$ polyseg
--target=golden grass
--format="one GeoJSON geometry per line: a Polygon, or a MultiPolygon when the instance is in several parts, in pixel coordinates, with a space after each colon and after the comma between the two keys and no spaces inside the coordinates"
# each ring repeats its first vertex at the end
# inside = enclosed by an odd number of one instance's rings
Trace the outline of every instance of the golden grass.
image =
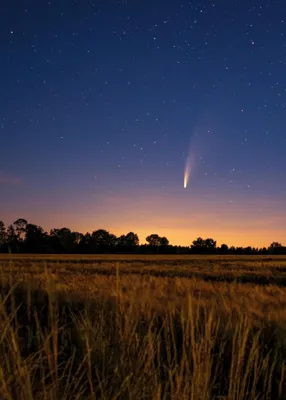
{"type": "Polygon", "coordinates": [[[112,256],[79,258],[63,257],[47,259],[29,256],[10,258],[6,256],[0,259],[1,274],[0,303],[0,399],[191,399],[196,400],[225,399],[231,400],[248,399],[286,399],[285,362],[286,358],[286,289],[282,284],[286,267],[286,258],[236,257],[160,257],[117,258],[112,256]],[[252,283],[241,283],[240,277],[253,277],[252,283]]]}

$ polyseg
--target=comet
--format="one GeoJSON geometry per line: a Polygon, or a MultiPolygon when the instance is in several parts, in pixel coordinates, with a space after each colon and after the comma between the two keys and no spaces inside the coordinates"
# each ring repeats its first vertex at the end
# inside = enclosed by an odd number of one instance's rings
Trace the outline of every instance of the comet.
{"type": "Polygon", "coordinates": [[[186,189],[189,182],[192,169],[192,162],[193,160],[190,153],[187,158],[186,165],[185,164],[184,179],[184,188],[186,189]]]}

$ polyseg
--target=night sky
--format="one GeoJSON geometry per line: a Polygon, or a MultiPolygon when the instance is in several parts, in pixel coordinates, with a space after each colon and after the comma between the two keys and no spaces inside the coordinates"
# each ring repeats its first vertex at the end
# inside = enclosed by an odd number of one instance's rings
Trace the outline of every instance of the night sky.
{"type": "Polygon", "coordinates": [[[286,243],[286,0],[268,0],[160,1],[142,0],[102,1],[32,0],[28,1],[4,0],[1,5],[0,44],[1,48],[0,167],[0,219],[9,224],[21,216],[46,229],[65,226],[83,232],[104,228],[118,235],[132,230],[138,234],[142,243],[148,234],[155,233],[166,236],[172,244],[189,245],[198,236],[214,238],[220,244],[266,246],[273,241],[286,243]],[[184,172],[188,158],[191,166],[188,186],[184,189],[184,172]]]}

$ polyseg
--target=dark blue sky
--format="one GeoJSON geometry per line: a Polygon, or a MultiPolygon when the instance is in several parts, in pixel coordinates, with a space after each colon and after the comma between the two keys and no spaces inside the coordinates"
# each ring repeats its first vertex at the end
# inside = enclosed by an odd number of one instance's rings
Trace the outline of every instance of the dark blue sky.
{"type": "Polygon", "coordinates": [[[172,243],[189,244],[196,236],[207,235],[230,244],[266,245],[273,240],[286,241],[286,1],[171,1],[163,3],[158,1],[21,1],[3,1],[0,26],[1,70],[0,82],[1,94],[0,123],[1,147],[0,170],[0,207],[5,222],[11,222],[18,217],[25,217],[47,229],[64,225],[83,231],[106,228],[118,234],[133,229],[143,241],[146,234],[154,232],[166,235],[172,243]],[[189,153],[193,162],[187,189],[182,188],[185,164],[189,153]]]}

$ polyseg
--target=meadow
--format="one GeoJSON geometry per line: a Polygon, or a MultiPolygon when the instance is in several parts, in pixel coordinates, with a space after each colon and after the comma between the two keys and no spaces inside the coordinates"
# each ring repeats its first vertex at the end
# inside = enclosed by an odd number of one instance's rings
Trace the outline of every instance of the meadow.
{"type": "Polygon", "coordinates": [[[286,256],[204,256],[64,255],[0,255],[0,387],[1,399],[189,399],[197,400],[222,399],[230,400],[247,399],[286,399],[286,256]]]}

